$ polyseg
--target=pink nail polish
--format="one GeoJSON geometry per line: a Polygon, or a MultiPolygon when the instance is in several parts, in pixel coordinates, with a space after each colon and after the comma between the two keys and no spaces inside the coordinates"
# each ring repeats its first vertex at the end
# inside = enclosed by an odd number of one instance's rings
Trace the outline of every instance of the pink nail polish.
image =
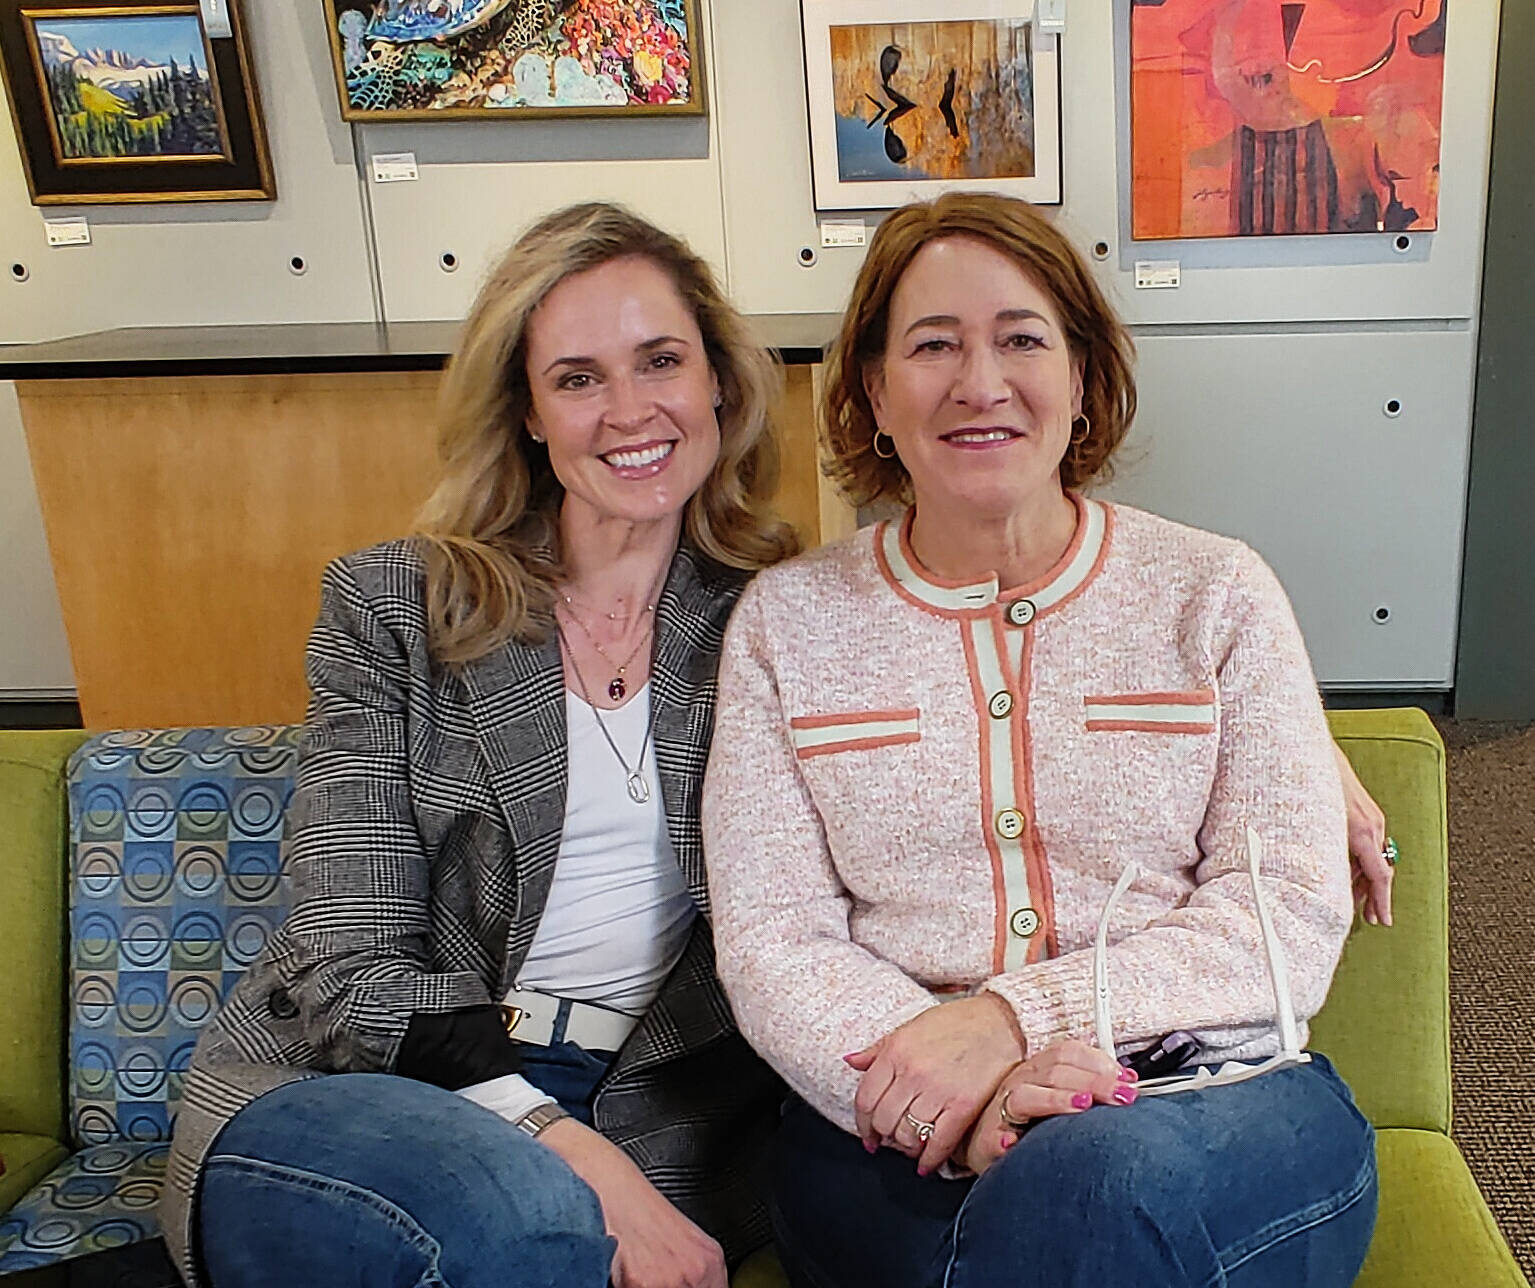
{"type": "Polygon", "coordinates": [[[1118,1074],[1118,1081],[1122,1083],[1132,1083],[1138,1081],[1138,1074],[1134,1069],[1127,1066],[1122,1066],[1118,1074]]]}
{"type": "Polygon", "coordinates": [[[920,1165],[916,1168],[918,1177],[926,1177],[929,1173],[930,1169],[925,1166],[920,1165]]]}
{"type": "Polygon", "coordinates": [[[1019,1138],[1015,1133],[1003,1131],[999,1137],[999,1144],[1001,1149],[1005,1151],[1011,1148],[1018,1142],[1019,1138]]]}
{"type": "Polygon", "coordinates": [[[862,1143],[865,1150],[868,1154],[873,1155],[877,1152],[879,1146],[865,1139],[862,1143]]]}
{"type": "Polygon", "coordinates": [[[1091,1092],[1083,1091],[1073,1095],[1071,1101],[1073,1108],[1080,1110],[1084,1110],[1090,1107],[1094,1101],[1091,1092]]]}
{"type": "Polygon", "coordinates": [[[1138,1092],[1134,1086],[1122,1085],[1115,1088],[1112,1094],[1114,1100],[1122,1105],[1132,1104],[1136,1100],[1138,1092]]]}

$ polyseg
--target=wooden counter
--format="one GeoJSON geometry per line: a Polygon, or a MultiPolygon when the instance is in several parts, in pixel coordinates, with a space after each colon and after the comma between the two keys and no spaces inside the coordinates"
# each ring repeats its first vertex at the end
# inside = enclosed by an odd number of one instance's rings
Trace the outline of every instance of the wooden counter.
{"type": "MultiPolygon", "coordinates": [[[[269,723],[301,719],[306,699],[301,654],[318,605],[319,571],[336,555],[404,533],[436,479],[433,409],[437,380],[456,327],[449,323],[405,327],[245,327],[124,331],[0,351],[0,379],[15,379],[74,667],[82,717],[89,728],[269,723]]],[[[819,474],[812,407],[822,348],[811,337],[829,334],[835,319],[759,319],[760,328],[786,362],[786,404],[779,420],[785,453],[779,507],[809,545],[851,532],[854,516],[819,474]]]]}

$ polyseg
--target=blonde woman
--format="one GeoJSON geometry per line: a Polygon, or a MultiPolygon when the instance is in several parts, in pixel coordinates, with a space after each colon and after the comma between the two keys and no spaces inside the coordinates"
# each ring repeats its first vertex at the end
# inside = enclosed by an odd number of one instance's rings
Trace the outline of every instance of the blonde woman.
{"type": "Polygon", "coordinates": [[[401,1285],[726,1286],[727,1264],[767,1236],[755,1174],[780,1090],[736,1032],[714,975],[697,813],[721,636],[737,595],[754,571],[792,552],[792,534],[765,513],[777,466],[768,420],[776,373],[697,257],[675,239],[617,207],[586,204],[547,217],[514,246],[482,291],[443,383],[440,432],[444,474],[416,536],[342,558],[328,569],[307,663],[313,697],[290,817],[295,909],[197,1044],[176,1130],[164,1224],[187,1281],[233,1288],[262,1284],[401,1285]]]}

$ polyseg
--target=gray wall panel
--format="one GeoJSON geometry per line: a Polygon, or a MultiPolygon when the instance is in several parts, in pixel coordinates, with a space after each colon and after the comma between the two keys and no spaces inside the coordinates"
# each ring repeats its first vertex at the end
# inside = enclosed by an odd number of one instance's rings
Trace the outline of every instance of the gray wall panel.
{"type": "Polygon", "coordinates": [[[1289,334],[1140,336],[1141,411],[1108,496],[1248,541],[1272,564],[1292,598],[1320,680],[1329,685],[1397,688],[1448,688],[1452,680],[1475,338],[1463,330],[1289,334]],[[1380,604],[1390,608],[1390,621],[1378,625],[1371,616],[1380,604]],[[1394,418],[1383,410],[1392,398],[1401,403],[1394,418]]]}
{"type": "Polygon", "coordinates": [[[0,561],[0,696],[72,694],[74,681],[57,596],[54,586],[13,383],[0,381],[0,549],[6,553],[0,561]]]}
{"type": "Polygon", "coordinates": [[[0,114],[0,259],[28,264],[31,279],[20,284],[0,275],[0,343],[32,341],[123,326],[372,320],[374,315],[362,210],[349,130],[340,119],[319,4],[246,0],[244,7],[280,196],[275,202],[219,202],[132,206],[35,207],[30,204],[8,106],[0,114]],[[88,246],[47,248],[43,218],[76,214],[89,219],[94,241],[88,246]],[[309,266],[303,277],[291,274],[287,262],[298,254],[309,266]]]}

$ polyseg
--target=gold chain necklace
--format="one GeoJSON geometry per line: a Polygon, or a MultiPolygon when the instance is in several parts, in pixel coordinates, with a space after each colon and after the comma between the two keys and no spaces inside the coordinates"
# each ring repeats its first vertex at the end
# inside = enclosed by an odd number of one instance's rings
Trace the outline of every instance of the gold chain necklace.
{"type": "MultiPolygon", "coordinates": [[[[573,601],[568,594],[561,594],[566,605],[569,618],[576,624],[600,656],[616,670],[616,676],[608,683],[607,690],[612,702],[622,702],[627,691],[625,673],[627,668],[652,636],[653,625],[647,627],[639,641],[621,663],[615,662],[576,612],[573,601]]],[[[653,606],[647,605],[647,609],[653,612],[653,606]]]]}

